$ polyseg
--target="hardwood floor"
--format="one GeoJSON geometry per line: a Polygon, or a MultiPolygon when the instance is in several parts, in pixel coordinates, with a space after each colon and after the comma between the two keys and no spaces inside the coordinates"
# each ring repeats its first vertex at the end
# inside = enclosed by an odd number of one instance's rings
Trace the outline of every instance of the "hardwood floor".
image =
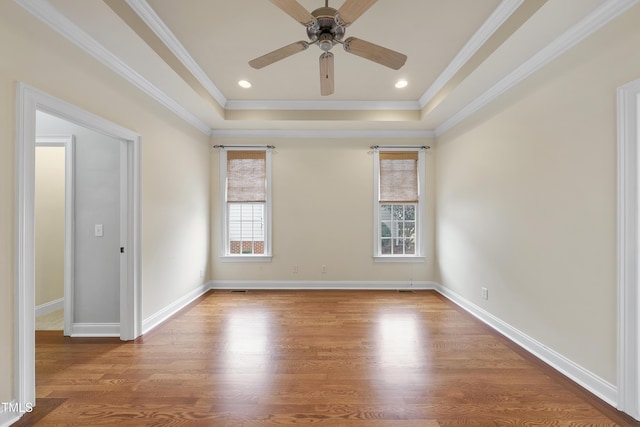
{"type": "Polygon", "coordinates": [[[366,427],[505,426],[633,426],[632,421],[584,391],[431,290],[406,293],[388,291],[256,291],[236,293],[218,291],[208,293],[155,330],[136,341],[124,343],[113,339],[72,339],[61,337],[61,332],[41,331],[36,334],[37,407],[15,425],[47,426],[273,426],[294,425],[366,427]]]}

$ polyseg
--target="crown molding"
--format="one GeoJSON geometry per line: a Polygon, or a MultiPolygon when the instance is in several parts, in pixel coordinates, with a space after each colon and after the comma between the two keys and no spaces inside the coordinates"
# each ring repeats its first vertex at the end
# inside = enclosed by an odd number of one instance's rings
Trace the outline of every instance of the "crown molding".
{"type": "Polygon", "coordinates": [[[226,105],[226,110],[288,110],[301,111],[305,110],[312,111],[326,110],[337,111],[343,110],[348,111],[358,110],[365,111],[369,110],[373,111],[386,110],[417,111],[421,109],[417,101],[382,101],[378,100],[368,101],[343,100],[312,101],[308,100],[229,100],[226,105]]]}
{"type": "MultiPolygon", "coordinates": [[[[215,137],[251,137],[314,138],[431,138],[441,135],[519,83],[640,1],[636,0],[608,0],[577,24],[572,27],[481,95],[439,125],[435,130],[394,131],[346,130],[235,130],[213,129],[131,68],[61,13],[46,0],[13,0],[19,5],[53,29],[200,131],[215,137]]],[[[129,4],[205,87],[209,90],[212,96],[229,110],[330,110],[337,111],[364,110],[374,111],[383,110],[418,111],[481,45],[517,8],[524,0],[504,0],[442,74],[419,100],[413,101],[287,101],[227,100],[207,77],[145,0],[125,0],[129,4]]]]}
{"type": "Polygon", "coordinates": [[[154,85],[125,63],[79,27],[67,18],[46,0],[13,0],[19,5],[54,30],[116,73],[187,122],[205,134],[210,134],[210,127],[154,85]]]}
{"type": "Polygon", "coordinates": [[[423,109],[453,77],[460,69],[476,52],[503,24],[522,4],[525,0],[503,0],[500,4],[460,51],[451,62],[427,90],[418,100],[419,108],[423,109]]]}
{"type": "Polygon", "coordinates": [[[230,129],[217,129],[211,131],[211,137],[216,138],[288,138],[311,139],[354,139],[361,138],[365,139],[384,138],[401,138],[406,139],[413,138],[418,139],[431,138],[435,138],[435,132],[428,130],[285,130],[281,129],[275,130],[252,130],[230,129]]]}
{"type": "Polygon", "coordinates": [[[149,27],[183,64],[189,71],[203,86],[214,99],[219,103],[221,107],[226,108],[227,99],[179,41],[177,38],[156,13],[146,0],[126,0],[127,3],[149,27]]]}
{"type": "Polygon", "coordinates": [[[595,32],[603,26],[639,2],[640,0],[608,0],[587,16],[542,49],[493,86],[441,124],[435,130],[435,135],[439,136],[461,122],[475,112],[489,103],[574,46],[595,32]]]}

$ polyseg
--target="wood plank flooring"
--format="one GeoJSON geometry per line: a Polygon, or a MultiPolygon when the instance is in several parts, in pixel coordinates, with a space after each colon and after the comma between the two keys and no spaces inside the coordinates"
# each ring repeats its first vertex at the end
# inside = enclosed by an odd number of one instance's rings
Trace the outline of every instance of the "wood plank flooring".
{"type": "Polygon", "coordinates": [[[588,394],[433,291],[402,293],[388,291],[254,291],[243,293],[217,291],[208,293],[152,332],[131,343],[110,339],[65,339],[60,332],[42,331],[36,334],[37,407],[15,426],[277,426],[296,425],[361,427],[532,426],[634,426],[631,420],[588,394]]]}

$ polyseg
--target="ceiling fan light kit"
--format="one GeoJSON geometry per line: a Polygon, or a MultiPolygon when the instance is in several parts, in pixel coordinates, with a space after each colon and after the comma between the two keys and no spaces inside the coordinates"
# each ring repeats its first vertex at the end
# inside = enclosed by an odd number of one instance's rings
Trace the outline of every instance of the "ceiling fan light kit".
{"type": "Polygon", "coordinates": [[[372,6],[378,0],[348,0],[337,10],[328,6],[328,0],[325,1],[325,6],[317,9],[310,13],[296,0],[270,0],[277,6],[294,19],[306,27],[307,36],[310,41],[298,41],[249,61],[249,65],[255,69],[259,69],[307,49],[312,44],[316,44],[323,52],[320,57],[320,81],[321,95],[326,96],[334,93],[334,55],[329,51],[338,43],[343,45],[345,51],[396,70],[400,69],[407,60],[406,55],[354,37],[350,37],[343,41],[347,27],[351,24],[372,6]]]}

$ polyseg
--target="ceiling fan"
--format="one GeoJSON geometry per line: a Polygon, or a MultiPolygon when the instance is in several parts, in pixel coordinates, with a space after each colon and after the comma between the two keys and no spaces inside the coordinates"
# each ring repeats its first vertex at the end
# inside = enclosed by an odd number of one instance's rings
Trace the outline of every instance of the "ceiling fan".
{"type": "Polygon", "coordinates": [[[373,5],[378,0],[346,0],[338,10],[328,6],[328,0],[325,0],[325,6],[309,12],[296,0],[269,0],[305,27],[309,41],[298,41],[249,61],[249,65],[255,69],[259,69],[307,49],[311,44],[317,44],[323,52],[320,56],[320,78],[321,96],[331,95],[334,91],[334,56],[330,51],[335,44],[342,44],[346,51],[372,61],[396,70],[400,69],[405,63],[407,59],[406,55],[354,37],[349,37],[343,41],[346,28],[350,25],[373,5]]]}

